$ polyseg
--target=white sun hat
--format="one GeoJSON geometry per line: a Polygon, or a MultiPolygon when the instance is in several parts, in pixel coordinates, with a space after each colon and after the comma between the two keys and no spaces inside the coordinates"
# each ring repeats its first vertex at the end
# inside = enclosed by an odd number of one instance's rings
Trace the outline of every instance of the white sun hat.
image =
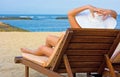
{"type": "Polygon", "coordinates": [[[77,23],[83,28],[101,28],[114,29],[116,27],[117,23],[116,19],[112,18],[114,17],[109,16],[105,19],[103,21],[103,16],[101,16],[96,13],[94,13],[94,17],[90,14],[79,14],[75,16],[77,23]]]}

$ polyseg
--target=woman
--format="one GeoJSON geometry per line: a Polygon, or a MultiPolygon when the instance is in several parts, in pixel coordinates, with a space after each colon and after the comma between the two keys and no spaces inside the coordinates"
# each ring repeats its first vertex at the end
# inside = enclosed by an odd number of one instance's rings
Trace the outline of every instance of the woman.
{"type": "MultiPolygon", "coordinates": [[[[109,16],[115,19],[116,19],[117,13],[115,11],[106,9],[97,8],[93,6],[89,5],[85,5],[87,6],[83,6],[79,8],[77,8],[73,10],[68,13],[68,18],[72,29],[73,28],[81,28],[81,26],[79,22],[77,22],[76,17],[77,14],[82,12],[86,10],[89,10],[91,15],[93,16],[94,19],[95,17],[94,13],[96,13],[99,15],[97,16],[103,16],[103,18],[101,19],[106,20],[109,15],[111,15],[109,16]]],[[[59,37],[50,35],[51,36],[48,36],[46,40],[46,44],[42,46],[41,46],[37,49],[36,50],[32,50],[25,48],[21,48],[21,51],[26,53],[30,53],[36,55],[44,55],[49,57],[52,53],[54,49],[54,48],[58,42],[61,38],[63,36],[59,37]]],[[[83,25],[82,29],[84,27],[83,25]]]]}
{"type": "MultiPolygon", "coordinates": [[[[107,17],[110,17],[116,19],[117,15],[117,13],[113,10],[106,9],[98,8],[95,7],[90,5],[87,5],[79,8],[77,8],[73,10],[68,13],[68,18],[72,29],[73,28],[85,28],[87,24],[85,26],[86,21],[86,20],[88,17],[86,16],[90,16],[92,20],[93,19],[98,20],[97,18],[101,18],[103,20],[110,19],[107,17]],[[86,10],[89,10],[91,12],[87,14],[83,14],[79,15],[81,13],[86,10]],[[76,17],[78,14],[78,18],[83,17],[87,17],[82,19],[78,21],[77,22],[77,17],[76,17]],[[96,14],[97,16],[98,17],[95,16],[96,14]],[[84,21],[85,23],[83,23],[84,21]]],[[[88,27],[87,28],[93,27],[92,26],[92,25],[88,27]]],[[[92,22],[95,24],[96,24],[96,22],[92,22]]],[[[93,28],[95,28],[94,26],[93,28]]],[[[115,25],[116,27],[116,24],[115,25]]]]}

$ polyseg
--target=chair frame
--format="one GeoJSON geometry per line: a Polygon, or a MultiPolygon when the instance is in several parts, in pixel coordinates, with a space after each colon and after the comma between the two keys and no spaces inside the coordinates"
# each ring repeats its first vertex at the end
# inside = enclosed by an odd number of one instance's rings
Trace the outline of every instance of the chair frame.
{"type": "MultiPolygon", "coordinates": [[[[108,67],[110,71],[112,77],[116,77],[115,74],[114,69],[110,60],[110,58],[115,50],[117,46],[120,41],[120,30],[106,29],[76,29],[72,28],[74,29],[69,28],[66,33],[62,42],[62,43],[59,48],[59,52],[60,51],[62,52],[58,53],[58,56],[51,67],[46,68],[33,62],[22,57],[15,57],[15,63],[21,63],[25,65],[25,77],[29,77],[29,67],[36,70],[37,71],[46,75],[49,77],[64,77],[59,74],[60,73],[68,73],[68,76],[71,77],[75,77],[76,75],[76,73],[86,72],[88,77],[90,77],[90,73],[94,71],[85,71],[79,68],[80,69],[72,70],[74,69],[69,60],[70,60],[69,55],[68,53],[67,55],[67,51],[66,51],[71,41],[72,38],[73,40],[73,36],[79,34],[79,36],[87,32],[88,31],[96,31],[94,32],[90,32],[93,33],[95,36],[97,31],[98,31],[98,32],[97,36],[102,35],[107,35],[112,37],[113,36],[116,38],[112,40],[113,42],[110,47],[108,53],[102,55],[105,56],[102,58],[104,58],[102,63],[99,68],[98,68],[96,72],[99,74],[103,74],[102,73],[105,67],[108,67]],[[58,70],[59,69],[61,65],[61,62],[62,60],[65,67],[63,68],[64,70],[58,70]],[[106,33],[104,34],[100,34],[100,32],[106,33]],[[66,70],[65,72],[65,68],[66,70]],[[110,32],[112,33],[109,33],[110,32]]],[[[75,48],[77,47],[72,47],[75,48]]],[[[89,37],[89,34],[88,35],[89,37]]]]}

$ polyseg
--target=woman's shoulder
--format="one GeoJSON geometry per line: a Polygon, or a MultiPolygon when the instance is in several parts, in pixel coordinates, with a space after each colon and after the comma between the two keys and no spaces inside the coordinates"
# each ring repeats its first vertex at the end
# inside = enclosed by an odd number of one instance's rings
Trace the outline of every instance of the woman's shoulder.
{"type": "Polygon", "coordinates": [[[81,16],[88,15],[90,14],[89,10],[85,10],[81,12],[76,15],[76,16],[83,15],[81,16]]]}

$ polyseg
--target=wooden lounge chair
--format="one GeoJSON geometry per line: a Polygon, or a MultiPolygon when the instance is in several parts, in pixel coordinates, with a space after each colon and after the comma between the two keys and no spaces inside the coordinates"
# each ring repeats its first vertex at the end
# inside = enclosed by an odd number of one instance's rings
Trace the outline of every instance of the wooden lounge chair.
{"type": "Polygon", "coordinates": [[[75,74],[78,73],[87,73],[87,76],[91,76],[89,74],[93,72],[100,74],[102,74],[103,71],[105,67],[108,67],[110,71],[111,75],[111,77],[116,77],[114,72],[114,68],[113,68],[111,63],[110,58],[115,50],[117,46],[120,41],[120,30],[106,29],[68,29],[66,32],[66,33],[62,39],[59,42],[55,48],[53,54],[48,58],[44,56],[36,56],[31,54],[23,53],[22,52],[23,56],[21,57],[15,57],[15,63],[21,63],[25,65],[26,77],[30,76],[29,75],[29,67],[34,69],[50,77],[61,77],[63,76],[59,74],[62,73],[68,73],[68,76],[71,77],[75,77],[75,74]]]}

